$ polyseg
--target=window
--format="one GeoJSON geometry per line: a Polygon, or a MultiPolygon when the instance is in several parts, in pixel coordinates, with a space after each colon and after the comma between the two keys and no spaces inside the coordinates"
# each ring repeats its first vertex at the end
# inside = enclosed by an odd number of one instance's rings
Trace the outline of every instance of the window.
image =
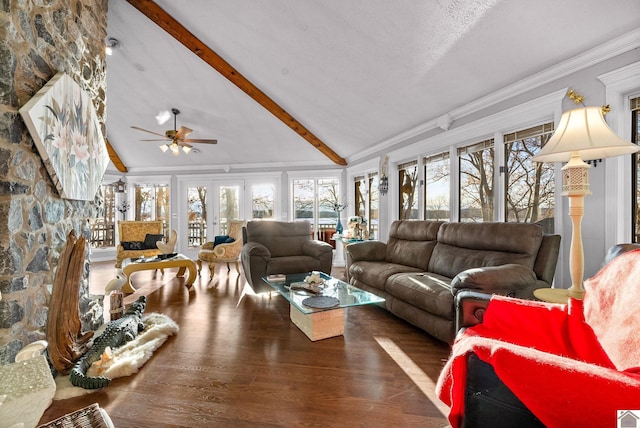
{"type": "Polygon", "coordinates": [[[554,229],[555,190],[554,185],[554,164],[534,162],[532,158],[546,143],[553,133],[554,127],[553,122],[508,134],[504,136],[505,148],[506,172],[505,176],[506,190],[505,198],[506,220],[512,222],[538,223],[542,225],[545,233],[553,233],[554,229]]]}
{"type": "Polygon", "coordinates": [[[115,187],[111,184],[107,185],[101,185],[100,188],[103,198],[103,205],[98,217],[90,220],[91,230],[90,246],[93,248],[106,248],[115,246],[115,223],[116,219],[115,192],[115,187]]]}
{"type": "Polygon", "coordinates": [[[335,231],[337,224],[337,214],[334,207],[342,203],[340,200],[340,187],[338,178],[313,178],[309,179],[294,179],[292,183],[293,207],[293,216],[294,220],[305,220],[310,222],[314,232],[318,232],[317,236],[320,240],[325,230],[332,229],[335,231]]]}
{"type": "Polygon", "coordinates": [[[378,239],[379,208],[379,177],[378,173],[372,173],[368,175],[369,181],[369,192],[368,217],[369,235],[369,239],[378,239]]]}
{"type": "Polygon", "coordinates": [[[378,188],[379,178],[378,173],[369,173],[371,174],[355,177],[354,179],[355,211],[355,215],[363,217],[367,222],[367,232],[365,236],[371,239],[378,239],[379,201],[379,192],[378,188]]]}
{"type": "Polygon", "coordinates": [[[459,190],[460,198],[460,221],[475,222],[494,221],[494,140],[490,139],[470,146],[459,148],[458,152],[460,169],[460,186],[459,190]]]}
{"type": "Polygon", "coordinates": [[[275,204],[275,186],[272,184],[256,184],[251,186],[252,216],[253,219],[260,219],[273,220],[274,218],[275,204]]]}
{"type": "MultiPolygon", "coordinates": [[[[632,189],[633,195],[632,199],[633,203],[632,220],[633,233],[632,242],[640,242],[640,153],[632,154],[632,189]]],[[[640,97],[631,100],[632,120],[632,142],[636,144],[640,144],[640,97]]]]}
{"type": "Polygon", "coordinates": [[[448,220],[450,215],[450,158],[447,152],[424,158],[425,178],[425,197],[424,218],[430,220],[448,220]]]}
{"type": "Polygon", "coordinates": [[[400,187],[399,196],[399,220],[415,219],[419,218],[417,194],[416,191],[416,187],[418,175],[417,161],[412,161],[398,166],[399,181],[398,182],[400,187]]]}
{"type": "Polygon", "coordinates": [[[164,225],[165,230],[169,220],[169,186],[165,184],[153,185],[140,184],[135,186],[135,220],[142,221],[162,220],[164,225]]]}
{"type": "Polygon", "coordinates": [[[219,235],[226,235],[228,231],[229,220],[240,219],[240,185],[221,185],[219,188],[219,206],[218,219],[219,235]]]}
{"type": "Polygon", "coordinates": [[[188,237],[187,241],[189,247],[197,247],[202,245],[206,242],[208,221],[207,220],[207,187],[188,187],[187,192],[187,203],[188,237]]]}
{"type": "Polygon", "coordinates": [[[365,194],[367,194],[367,181],[365,176],[360,176],[355,178],[355,187],[354,191],[355,197],[355,215],[367,218],[366,211],[367,211],[365,194]]]}

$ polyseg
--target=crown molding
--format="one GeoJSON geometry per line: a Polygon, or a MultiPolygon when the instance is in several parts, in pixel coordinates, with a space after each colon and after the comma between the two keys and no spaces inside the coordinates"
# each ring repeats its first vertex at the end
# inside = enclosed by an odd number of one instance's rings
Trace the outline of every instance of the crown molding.
{"type": "MultiPolygon", "coordinates": [[[[453,121],[477,112],[553,81],[597,64],[619,55],[640,47],[640,29],[637,29],[602,44],[517,82],[471,102],[459,108],[445,114],[453,121]]],[[[389,147],[419,136],[434,129],[439,128],[439,119],[435,118],[378,143],[348,159],[350,164],[366,158],[382,151],[389,147]]]]}

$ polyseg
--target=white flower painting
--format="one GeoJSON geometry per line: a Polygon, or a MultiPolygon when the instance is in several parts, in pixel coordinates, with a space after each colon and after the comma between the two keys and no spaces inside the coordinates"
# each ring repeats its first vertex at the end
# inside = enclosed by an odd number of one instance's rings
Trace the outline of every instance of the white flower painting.
{"type": "Polygon", "coordinates": [[[109,159],[102,133],[100,129],[94,105],[88,96],[73,79],[63,72],[59,72],[19,110],[34,141],[49,174],[61,198],[80,200],[93,200],[104,175],[109,159]]]}

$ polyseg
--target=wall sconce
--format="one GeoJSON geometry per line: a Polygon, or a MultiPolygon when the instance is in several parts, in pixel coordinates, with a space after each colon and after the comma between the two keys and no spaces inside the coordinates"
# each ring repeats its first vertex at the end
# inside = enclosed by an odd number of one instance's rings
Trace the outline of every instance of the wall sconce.
{"type": "Polygon", "coordinates": [[[105,53],[110,56],[113,54],[113,50],[118,48],[120,47],[120,43],[117,39],[110,37],[105,41],[105,53]]]}
{"type": "Polygon", "coordinates": [[[121,179],[123,178],[120,178],[117,182],[113,183],[114,188],[116,193],[125,193],[126,191],[126,182],[121,179]]]}
{"type": "Polygon", "coordinates": [[[388,161],[388,157],[386,154],[381,160],[380,167],[380,171],[379,190],[381,195],[385,195],[388,193],[389,185],[389,180],[387,174],[388,161]]]}
{"type": "Polygon", "coordinates": [[[388,193],[388,189],[389,181],[387,176],[385,175],[384,175],[380,177],[379,186],[379,190],[382,195],[386,195],[388,193]]]}

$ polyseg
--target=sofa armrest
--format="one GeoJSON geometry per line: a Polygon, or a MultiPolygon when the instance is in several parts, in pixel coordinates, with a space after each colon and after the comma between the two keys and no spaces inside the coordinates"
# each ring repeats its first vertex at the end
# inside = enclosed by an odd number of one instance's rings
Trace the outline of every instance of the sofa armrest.
{"type": "Polygon", "coordinates": [[[484,313],[491,299],[492,295],[475,291],[463,290],[458,293],[455,298],[456,316],[456,332],[459,332],[463,329],[483,322],[484,313]]]}
{"type": "Polygon", "coordinates": [[[303,243],[302,248],[303,253],[314,258],[319,259],[326,253],[332,253],[333,247],[329,243],[317,240],[308,240],[303,243]]]}
{"type": "Polygon", "coordinates": [[[268,262],[271,258],[271,254],[267,247],[260,243],[256,242],[250,242],[243,245],[242,249],[242,253],[250,257],[264,257],[268,262]]]}
{"type": "Polygon", "coordinates": [[[454,277],[451,283],[452,293],[455,295],[461,290],[465,289],[476,290],[486,293],[493,294],[499,294],[511,297],[515,297],[519,290],[536,288],[537,278],[535,272],[525,266],[514,264],[506,264],[504,265],[467,269],[454,277]]]}
{"type": "Polygon", "coordinates": [[[360,242],[356,242],[345,245],[345,251],[348,255],[351,262],[364,261],[386,261],[387,244],[379,241],[364,241],[360,242]]]}

